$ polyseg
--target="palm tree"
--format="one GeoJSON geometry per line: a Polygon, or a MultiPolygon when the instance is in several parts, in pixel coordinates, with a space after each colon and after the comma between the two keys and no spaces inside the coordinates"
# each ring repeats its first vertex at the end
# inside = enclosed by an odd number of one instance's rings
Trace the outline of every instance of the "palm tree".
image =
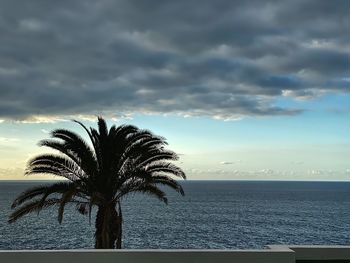
{"type": "Polygon", "coordinates": [[[158,186],[163,185],[171,188],[183,195],[184,191],[181,186],[173,177],[179,177],[185,179],[185,173],[177,166],[171,162],[178,159],[177,154],[164,148],[167,143],[163,137],[157,136],[149,131],[140,129],[131,125],[113,126],[108,130],[105,120],[99,116],[98,121],[98,130],[93,128],[89,129],[80,122],[74,121],[83,127],[91,140],[92,146],[76,133],[63,129],[56,129],[51,133],[52,139],[40,141],[39,145],[51,148],[59,152],[59,154],[43,154],[29,160],[25,174],[49,174],[69,179],[49,185],[38,186],[21,193],[14,201],[11,207],[17,209],[9,216],[9,223],[13,223],[22,216],[32,212],[39,212],[46,207],[58,206],[58,222],[62,222],[65,205],[69,203],[74,204],[81,214],[89,215],[91,221],[92,206],[98,207],[95,222],[95,248],[101,249],[114,248],[121,248],[122,242],[122,209],[121,202],[126,195],[135,192],[139,192],[153,196],[167,204],[167,198],[165,192],[158,186]]]}

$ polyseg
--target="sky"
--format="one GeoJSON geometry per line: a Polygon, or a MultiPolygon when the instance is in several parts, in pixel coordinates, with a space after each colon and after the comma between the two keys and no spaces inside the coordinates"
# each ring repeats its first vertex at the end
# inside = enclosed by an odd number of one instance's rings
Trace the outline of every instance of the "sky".
{"type": "Polygon", "coordinates": [[[79,119],[89,126],[95,126],[97,114],[104,116],[110,125],[130,123],[166,137],[170,148],[180,155],[178,165],[184,169],[189,179],[288,180],[350,180],[350,26],[350,1],[344,0],[237,1],[227,0],[176,1],[160,0],[145,1],[121,0],[52,1],[48,0],[26,1],[0,0],[0,180],[51,179],[47,175],[23,176],[23,170],[28,160],[39,153],[48,151],[37,146],[37,141],[49,137],[50,130],[63,127],[84,134],[83,130],[69,120],[79,119]]]}

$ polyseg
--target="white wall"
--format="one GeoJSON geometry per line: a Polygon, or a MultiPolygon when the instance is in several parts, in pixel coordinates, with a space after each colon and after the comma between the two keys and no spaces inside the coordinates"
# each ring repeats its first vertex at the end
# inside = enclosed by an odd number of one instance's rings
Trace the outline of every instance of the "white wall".
{"type": "Polygon", "coordinates": [[[317,245],[309,246],[291,245],[287,246],[280,245],[276,246],[269,246],[269,248],[273,250],[280,249],[285,250],[283,249],[289,248],[295,252],[296,261],[297,260],[350,260],[350,246],[323,246],[317,245]]]}
{"type": "Polygon", "coordinates": [[[0,263],[81,263],[170,263],[293,263],[297,260],[350,260],[350,246],[283,246],[279,245],[275,246],[271,245],[269,249],[259,250],[9,250],[0,250],[0,263]]]}
{"type": "Polygon", "coordinates": [[[279,250],[275,251],[267,250],[122,250],[118,251],[114,250],[83,250],[49,251],[25,251],[0,251],[0,263],[6,263],[66,263],[129,263],[140,262],[145,263],[234,263],[294,263],[294,253],[289,250],[279,250]]]}

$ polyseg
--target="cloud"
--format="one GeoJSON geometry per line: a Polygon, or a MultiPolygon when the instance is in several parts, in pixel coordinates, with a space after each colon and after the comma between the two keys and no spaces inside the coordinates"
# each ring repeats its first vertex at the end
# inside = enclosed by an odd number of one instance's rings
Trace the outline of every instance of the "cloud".
{"type": "Polygon", "coordinates": [[[311,169],[313,170],[309,170],[306,172],[310,175],[334,175],[335,173],[339,173],[339,171],[337,171],[330,169],[326,170],[328,169],[311,169]]]}
{"type": "Polygon", "coordinates": [[[13,178],[20,179],[18,178],[24,177],[24,173],[23,169],[17,168],[0,168],[0,180],[13,180],[13,178]]]}
{"type": "Polygon", "coordinates": [[[6,154],[10,151],[14,151],[18,150],[18,144],[21,140],[19,138],[11,137],[0,137],[0,152],[3,152],[4,155],[2,156],[7,156],[6,154]]]}
{"type": "Polygon", "coordinates": [[[225,161],[221,161],[220,164],[223,165],[231,165],[235,163],[233,162],[225,161]]]}
{"type": "Polygon", "coordinates": [[[346,11],[350,8],[350,2],[337,0],[320,3],[316,1],[240,1],[220,0],[214,3],[208,0],[199,1],[160,1],[144,2],[129,0],[107,1],[88,1],[83,2],[59,1],[47,3],[42,1],[24,3],[20,11],[16,2],[0,1],[1,33],[0,62],[0,119],[12,119],[33,122],[43,122],[70,116],[80,115],[89,116],[103,113],[111,116],[116,113],[131,116],[134,112],[151,113],[170,113],[185,116],[206,116],[227,120],[236,120],[248,116],[262,116],[293,115],[301,113],[304,109],[275,105],[276,100],[282,96],[298,99],[316,98],[325,93],[335,92],[350,93],[350,85],[346,79],[349,75],[350,57],[348,47],[350,39],[349,18],[346,11]]]}
{"type": "Polygon", "coordinates": [[[49,134],[51,132],[45,129],[41,129],[41,133],[42,132],[46,134],[49,134]]]}
{"type": "Polygon", "coordinates": [[[237,160],[233,161],[221,161],[220,164],[223,165],[230,165],[242,163],[242,161],[240,160],[237,160]]]}
{"type": "Polygon", "coordinates": [[[249,179],[267,179],[278,178],[287,179],[295,176],[296,175],[295,171],[291,170],[275,170],[267,168],[263,169],[248,170],[226,169],[206,169],[190,168],[186,169],[186,173],[190,176],[194,175],[195,176],[203,177],[208,176],[215,176],[215,178],[222,176],[228,176],[225,178],[229,178],[232,176],[234,176],[230,178],[249,179]]]}
{"type": "Polygon", "coordinates": [[[262,169],[258,171],[258,173],[266,175],[270,175],[275,173],[275,171],[271,169],[262,169]]]}
{"type": "Polygon", "coordinates": [[[10,143],[17,142],[21,139],[17,138],[2,137],[1,137],[0,138],[0,143],[10,143]]]}
{"type": "Polygon", "coordinates": [[[40,174],[36,175],[31,175],[29,176],[25,175],[25,173],[24,169],[20,168],[0,168],[0,180],[52,180],[52,179],[56,180],[60,180],[62,179],[54,176],[40,174]]]}

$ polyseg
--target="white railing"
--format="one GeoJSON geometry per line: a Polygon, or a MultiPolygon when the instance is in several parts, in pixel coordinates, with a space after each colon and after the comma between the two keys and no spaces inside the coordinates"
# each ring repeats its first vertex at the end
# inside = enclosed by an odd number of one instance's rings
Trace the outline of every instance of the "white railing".
{"type": "Polygon", "coordinates": [[[350,263],[350,246],[329,246],[313,245],[309,246],[303,245],[272,245],[268,247],[272,250],[276,250],[281,249],[283,250],[287,248],[291,249],[295,254],[295,260],[301,260],[305,261],[310,260],[310,261],[315,260],[319,261],[320,260],[346,260],[350,263]]]}
{"type": "Polygon", "coordinates": [[[268,246],[268,249],[258,250],[0,250],[0,263],[8,263],[81,263],[140,263],[138,262],[147,263],[293,263],[297,260],[350,260],[350,246],[268,246]]]}

